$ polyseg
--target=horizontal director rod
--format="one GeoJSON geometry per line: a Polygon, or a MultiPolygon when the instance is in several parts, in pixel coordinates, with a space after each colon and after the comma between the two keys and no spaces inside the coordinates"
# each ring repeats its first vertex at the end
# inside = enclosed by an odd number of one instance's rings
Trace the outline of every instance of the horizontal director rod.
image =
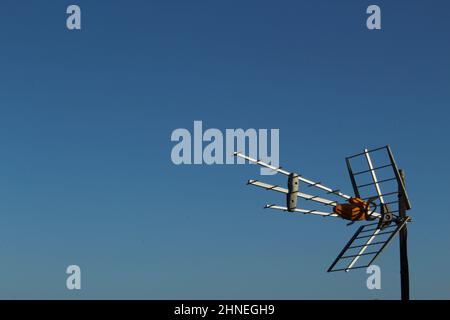
{"type": "MultiPolygon", "coordinates": [[[[282,193],[286,194],[288,193],[288,189],[275,185],[268,184],[257,180],[250,180],[249,179],[248,184],[269,190],[271,190],[282,193]]],[[[296,194],[301,198],[319,203],[330,206],[336,206],[337,202],[315,196],[299,192],[296,194]]]]}
{"type": "MultiPolygon", "coordinates": [[[[340,216],[334,213],[320,212],[322,211],[303,209],[295,208],[294,211],[297,212],[305,214],[311,214],[318,215],[326,217],[328,216],[333,217],[338,217],[340,216]]],[[[284,206],[280,206],[272,204],[271,205],[267,205],[263,208],[277,209],[278,210],[284,211],[288,211],[288,208],[284,206]]]]}
{"type": "MultiPolygon", "coordinates": [[[[280,167],[276,167],[266,163],[260,160],[255,159],[235,151],[233,155],[242,158],[251,162],[270,169],[282,174],[289,176],[291,173],[285,170],[280,167]]],[[[329,192],[327,193],[332,193],[345,199],[350,199],[350,196],[346,195],[341,192],[327,187],[319,183],[310,180],[305,178],[300,175],[299,174],[298,179],[301,181],[312,187],[316,187],[323,190],[329,192]]]]}

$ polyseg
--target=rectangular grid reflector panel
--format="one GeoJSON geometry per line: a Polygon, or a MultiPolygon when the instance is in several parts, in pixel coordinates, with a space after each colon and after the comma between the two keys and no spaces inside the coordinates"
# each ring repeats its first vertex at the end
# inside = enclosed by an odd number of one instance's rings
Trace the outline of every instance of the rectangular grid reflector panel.
{"type": "Polygon", "coordinates": [[[349,271],[353,269],[365,268],[371,265],[392,240],[405,225],[409,219],[404,219],[390,225],[382,229],[377,228],[378,222],[361,226],[358,229],[329,268],[327,272],[345,271],[349,271]]]}

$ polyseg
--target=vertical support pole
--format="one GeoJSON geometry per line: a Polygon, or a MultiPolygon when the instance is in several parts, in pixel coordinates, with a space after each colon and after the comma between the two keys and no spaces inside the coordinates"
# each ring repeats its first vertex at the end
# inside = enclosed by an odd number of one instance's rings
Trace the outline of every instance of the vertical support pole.
{"type": "MultiPolygon", "coordinates": [[[[409,286],[409,270],[407,248],[407,224],[400,230],[399,236],[400,254],[400,262],[401,284],[401,301],[407,301],[410,299],[409,286]]],[[[406,201],[405,196],[401,190],[402,190],[399,184],[399,215],[400,219],[406,219],[406,201]]],[[[399,170],[400,178],[405,186],[405,175],[403,170],[399,170]]]]}

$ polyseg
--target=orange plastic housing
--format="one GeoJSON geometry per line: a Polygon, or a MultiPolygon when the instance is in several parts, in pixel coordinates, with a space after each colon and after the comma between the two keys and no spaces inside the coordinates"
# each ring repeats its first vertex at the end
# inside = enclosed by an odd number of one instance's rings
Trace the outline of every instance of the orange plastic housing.
{"type": "Polygon", "coordinates": [[[349,203],[340,204],[336,205],[333,209],[334,213],[338,214],[344,219],[354,221],[358,221],[367,220],[369,207],[369,203],[364,201],[361,199],[353,197],[348,200],[349,203]]]}

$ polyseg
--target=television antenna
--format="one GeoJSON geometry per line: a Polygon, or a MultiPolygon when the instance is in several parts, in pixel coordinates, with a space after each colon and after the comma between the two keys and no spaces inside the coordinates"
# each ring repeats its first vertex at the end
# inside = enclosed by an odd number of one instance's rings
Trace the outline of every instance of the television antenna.
{"type": "Polygon", "coordinates": [[[366,268],[372,265],[393,239],[399,234],[400,246],[401,300],[409,300],[409,272],[407,252],[407,224],[412,219],[405,214],[411,207],[406,191],[404,172],[398,168],[389,145],[371,150],[365,149],[360,153],[345,158],[354,194],[352,197],[343,193],[338,189],[329,188],[321,183],[310,180],[297,173],[290,172],[280,167],[273,166],[261,160],[251,157],[235,151],[234,156],[242,158],[250,162],[272,170],[288,177],[287,188],[255,180],[249,180],[247,184],[285,194],[286,198],[286,205],[267,204],[265,208],[280,210],[286,212],[309,214],[325,217],[336,217],[351,221],[348,225],[362,221],[371,222],[360,226],[335,259],[327,271],[332,272],[343,271],[348,272],[353,269],[366,268]],[[304,188],[300,188],[300,184],[304,184],[308,188],[318,189],[328,195],[338,198],[338,200],[332,200],[307,193],[302,193],[304,188]],[[304,201],[328,207],[328,210],[305,209],[297,207],[299,198],[304,201]]]}

